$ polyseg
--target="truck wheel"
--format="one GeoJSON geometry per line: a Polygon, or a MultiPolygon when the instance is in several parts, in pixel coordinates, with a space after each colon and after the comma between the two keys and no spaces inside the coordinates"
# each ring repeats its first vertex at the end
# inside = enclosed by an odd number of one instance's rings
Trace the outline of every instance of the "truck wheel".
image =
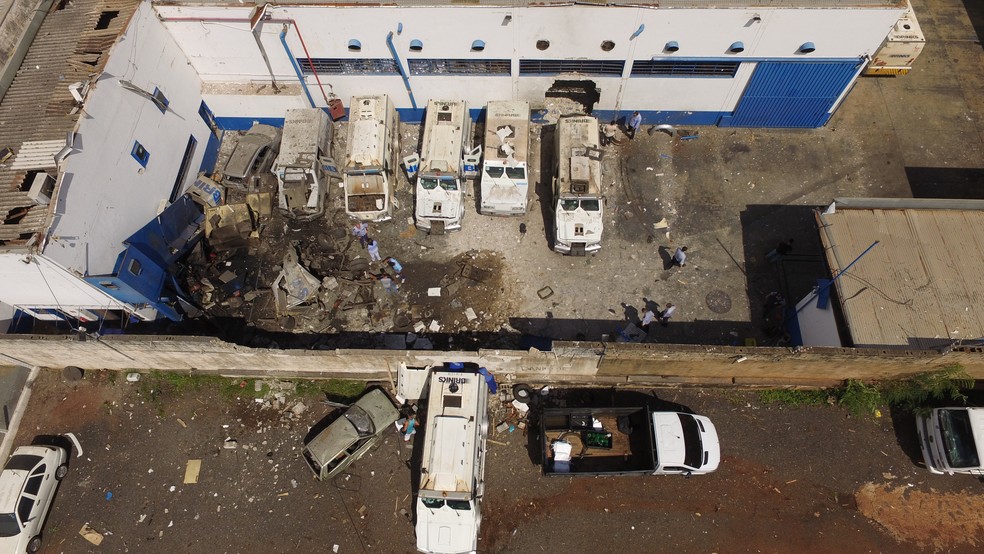
{"type": "Polygon", "coordinates": [[[41,546],[42,541],[40,536],[34,536],[29,542],[27,546],[27,552],[35,553],[39,551],[41,546]]]}
{"type": "Polygon", "coordinates": [[[68,468],[67,464],[62,464],[56,469],[55,476],[56,480],[61,480],[66,476],[68,472],[68,468]]]}
{"type": "Polygon", "coordinates": [[[533,395],[533,389],[529,385],[523,384],[514,385],[512,390],[514,398],[518,401],[524,404],[529,403],[533,395]]]}

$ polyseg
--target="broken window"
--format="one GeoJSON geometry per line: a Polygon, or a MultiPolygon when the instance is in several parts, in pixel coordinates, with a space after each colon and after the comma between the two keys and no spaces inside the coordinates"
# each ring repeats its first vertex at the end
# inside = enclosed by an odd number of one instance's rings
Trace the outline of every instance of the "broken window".
{"type": "Polygon", "coordinates": [[[526,60],[520,60],[520,75],[545,75],[571,73],[590,75],[598,75],[621,76],[625,62],[620,60],[526,60]]]}
{"type": "Polygon", "coordinates": [[[631,76],[635,77],[656,76],[683,76],[706,77],[719,77],[734,78],[741,62],[707,62],[685,61],[666,61],[638,60],[633,62],[631,76]]]}
{"type": "Polygon", "coordinates": [[[511,61],[507,59],[479,59],[475,60],[459,59],[408,59],[409,73],[413,75],[488,75],[507,76],[511,75],[511,61]]]}
{"type": "Polygon", "coordinates": [[[138,161],[142,167],[146,168],[147,164],[149,160],[149,153],[139,142],[135,141],[133,147],[131,151],[131,155],[134,159],[138,161]]]}
{"type": "Polygon", "coordinates": [[[387,74],[398,75],[399,71],[395,60],[388,58],[297,58],[296,61],[305,75],[312,75],[316,72],[320,74],[387,74]]]}

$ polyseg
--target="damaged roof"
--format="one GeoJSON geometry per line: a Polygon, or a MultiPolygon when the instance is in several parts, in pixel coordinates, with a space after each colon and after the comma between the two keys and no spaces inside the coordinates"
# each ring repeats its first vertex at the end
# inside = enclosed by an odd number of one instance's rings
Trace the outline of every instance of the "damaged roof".
{"type": "Polygon", "coordinates": [[[0,169],[0,249],[25,248],[31,239],[47,229],[54,201],[49,205],[37,204],[27,195],[37,174],[43,171],[56,178],[57,170],[53,154],[65,146],[67,137],[75,128],[83,112],[75,109],[76,103],[69,89],[69,84],[89,81],[101,72],[108,57],[107,53],[125,28],[140,0],[76,0],[57,4],[45,18],[11,86],[0,102],[0,149],[9,148],[15,153],[0,169]]]}
{"type": "Polygon", "coordinates": [[[846,268],[872,244],[879,241],[835,283],[842,312],[855,347],[939,348],[959,340],[974,340],[984,337],[984,200],[860,199],[837,199],[830,209],[816,214],[831,276],[846,268]]]}

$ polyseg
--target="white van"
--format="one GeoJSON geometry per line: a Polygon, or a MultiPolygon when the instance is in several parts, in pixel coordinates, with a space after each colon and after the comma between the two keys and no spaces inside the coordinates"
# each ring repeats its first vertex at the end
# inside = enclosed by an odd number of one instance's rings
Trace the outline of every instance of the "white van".
{"type": "Polygon", "coordinates": [[[472,124],[465,101],[451,101],[429,100],[426,110],[422,148],[417,178],[415,208],[415,226],[434,235],[461,229],[465,205],[463,184],[464,170],[463,157],[468,152],[467,143],[471,138],[472,124]]]}
{"type": "Polygon", "coordinates": [[[399,152],[399,115],[387,95],[352,97],[349,115],[347,150],[343,176],[345,211],[350,217],[367,221],[384,221],[392,218],[393,198],[396,182],[394,169],[397,165],[396,157],[399,152]]]}
{"type": "Polygon", "coordinates": [[[493,101],[488,104],[486,115],[483,164],[481,178],[481,190],[480,212],[484,215],[523,215],[527,212],[529,189],[528,162],[530,127],[530,107],[527,101],[493,101]]]}
{"type": "Polygon", "coordinates": [[[430,377],[420,480],[416,510],[416,547],[421,552],[440,554],[456,554],[476,551],[481,518],[481,504],[484,491],[484,469],[488,424],[488,403],[489,389],[485,378],[476,371],[433,371],[430,377]]]}

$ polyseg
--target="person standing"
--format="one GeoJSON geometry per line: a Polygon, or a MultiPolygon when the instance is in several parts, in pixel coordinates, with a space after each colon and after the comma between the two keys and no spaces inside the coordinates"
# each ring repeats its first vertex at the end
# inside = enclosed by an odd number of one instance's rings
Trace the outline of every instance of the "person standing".
{"type": "Polygon", "coordinates": [[[408,443],[412,437],[416,432],[416,428],[419,423],[415,415],[408,415],[399,419],[394,423],[399,433],[403,434],[403,440],[408,443]]]}
{"type": "Polygon", "coordinates": [[[610,123],[602,124],[601,127],[601,142],[602,146],[607,146],[614,143],[617,131],[617,126],[614,121],[610,123]]]}
{"type": "Polygon", "coordinates": [[[637,132],[640,128],[642,123],[642,117],[639,111],[635,111],[629,120],[627,130],[628,137],[633,140],[637,132]]]}
{"type": "Polygon", "coordinates": [[[673,303],[668,303],[665,308],[660,314],[660,321],[661,325],[665,327],[668,326],[668,321],[676,311],[676,307],[673,303]]]}
{"type": "Polygon", "coordinates": [[[364,222],[357,222],[352,229],[352,233],[359,241],[362,247],[364,248],[367,246],[368,238],[368,224],[364,222]]]}
{"type": "Polygon", "coordinates": [[[381,261],[381,257],[379,251],[379,247],[377,241],[371,238],[367,237],[367,248],[371,261],[381,261]]]}
{"type": "Polygon", "coordinates": [[[673,255],[671,265],[675,265],[683,268],[686,264],[687,253],[688,247],[684,246],[682,247],[678,247],[673,255]]]}
{"type": "Polygon", "coordinates": [[[643,314],[641,322],[641,329],[647,333],[648,333],[651,325],[656,319],[656,315],[651,308],[647,308],[643,314]]]}
{"type": "Polygon", "coordinates": [[[794,239],[789,239],[786,241],[782,241],[772,250],[766,254],[767,259],[772,262],[776,262],[783,256],[792,251],[794,239]]]}
{"type": "Polygon", "coordinates": [[[396,277],[402,281],[404,280],[402,276],[402,265],[398,261],[398,260],[392,257],[389,257],[382,261],[387,264],[392,268],[395,273],[396,277]]]}

